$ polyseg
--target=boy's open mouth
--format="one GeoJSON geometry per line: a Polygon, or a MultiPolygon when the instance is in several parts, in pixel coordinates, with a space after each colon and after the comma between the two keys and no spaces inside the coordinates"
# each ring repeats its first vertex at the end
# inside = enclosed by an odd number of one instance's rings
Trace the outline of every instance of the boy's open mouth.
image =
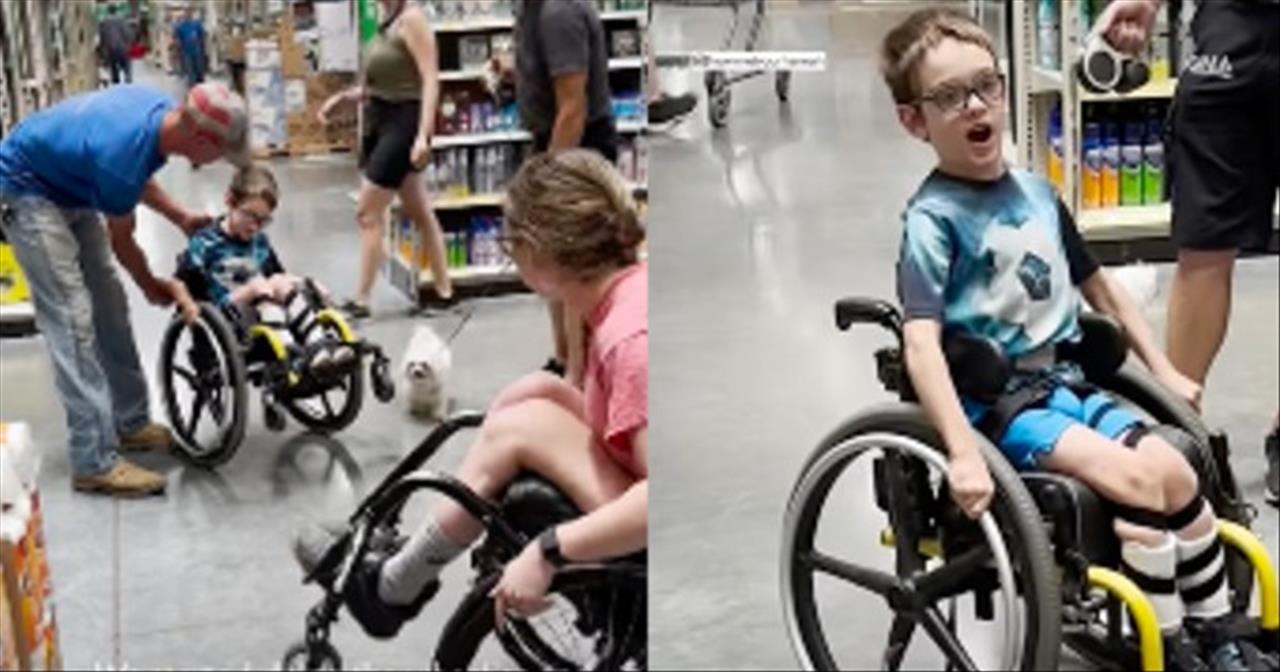
{"type": "Polygon", "coordinates": [[[970,128],[966,135],[968,140],[974,143],[980,144],[985,143],[990,139],[993,133],[993,129],[990,124],[980,123],[970,128]]]}

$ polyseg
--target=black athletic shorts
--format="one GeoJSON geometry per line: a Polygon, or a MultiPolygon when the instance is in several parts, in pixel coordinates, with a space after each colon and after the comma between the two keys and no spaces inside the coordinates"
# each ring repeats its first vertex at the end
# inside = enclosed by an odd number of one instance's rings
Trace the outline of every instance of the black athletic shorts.
{"type": "MultiPolygon", "coordinates": [[[[618,155],[618,136],[612,117],[605,117],[599,120],[588,123],[584,129],[580,144],[581,148],[594,150],[606,158],[612,164],[616,164],[618,155]]],[[[550,140],[550,133],[546,134],[535,134],[534,143],[534,148],[537,153],[541,153],[547,150],[550,140]]]]}
{"type": "Polygon", "coordinates": [[[366,107],[360,162],[364,175],[370,182],[387,189],[398,190],[407,175],[415,171],[410,161],[412,147],[420,127],[421,105],[419,101],[393,102],[371,97],[366,107]]]}
{"type": "Polygon", "coordinates": [[[1191,26],[1195,54],[1183,65],[1173,106],[1168,159],[1172,194],[1173,240],[1180,249],[1206,250],[1259,249],[1268,243],[1275,221],[1274,209],[1280,182],[1280,3],[1263,0],[1215,0],[1199,3],[1191,26]]]}

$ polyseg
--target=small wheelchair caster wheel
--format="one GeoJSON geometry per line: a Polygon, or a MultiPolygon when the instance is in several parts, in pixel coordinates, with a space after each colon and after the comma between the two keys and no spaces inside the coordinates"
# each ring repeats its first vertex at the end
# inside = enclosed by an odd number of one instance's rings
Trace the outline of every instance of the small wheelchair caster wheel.
{"type": "Polygon", "coordinates": [[[268,428],[275,432],[282,432],[286,427],[286,419],[280,407],[271,395],[265,395],[263,401],[264,421],[268,428]]]}
{"type": "Polygon", "coordinates": [[[341,657],[335,648],[327,642],[319,642],[309,645],[303,642],[298,642],[289,648],[284,657],[281,669],[287,671],[301,670],[314,671],[329,670],[336,671],[343,670],[341,657]]]}
{"type": "Polygon", "coordinates": [[[388,364],[384,361],[378,361],[371,365],[370,375],[373,385],[375,397],[380,401],[384,403],[390,402],[395,397],[395,387],[388,370],[388,364]]]}

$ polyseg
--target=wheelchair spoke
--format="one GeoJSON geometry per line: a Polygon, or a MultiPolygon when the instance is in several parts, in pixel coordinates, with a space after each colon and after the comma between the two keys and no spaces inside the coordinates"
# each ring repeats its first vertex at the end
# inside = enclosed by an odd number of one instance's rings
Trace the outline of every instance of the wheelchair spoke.
{"type": "Polygon", "coordinates": [[[336,415],[330,402],[327,391],[320,393],[319,398],[323,406],[328,417],[331,418],[335,417],[336,415]]]}
{"type": "Polygon", "coordinates": [[[190,438],[195,438],[200,415],[205,404],[205,392],[202,390],[197,390],[192,402],[190,415],[188,419],[188,424],[187,433],[190,438]]]}
{"type": "Polygon", "coordinates": [[[975,547],[954,558],[950,559],[940,567],[922,576],[917,579],[917,590],[931,602],[953,596],[965,590],[966,581],[986,566],[991,557],[990,550],[984,545],[975,547]]]}
{"type": "Polygon", "coordinates": [[[808,554],[799,558],[802,563],[814,570],[851,583],[880,595],[884,596],[899,585],[898,579],[894,576],[887,573],[850,564],[813,550],[808,554]]]}
{"type": "Polygon", "coordinates": [[[895,671],[900,669],[902,660],[916,628],[916,622],[910,615],[900,614],[895,617],[891,628],[887,645],[884,652],[881,669],[895,671]]]}
{"type": "Polygon", "coordinates": [[[934,642],[948,659],[951,668],[968,671],[978,669],[970,656],[935,606],[930,605],[921,614],[921,624],[934,642]]]}
{"type": "Polygon", "coordinates": [[[197,376],[190,370],[177,364],[172,365],[172,371],[185,381],[190,389],[194,390],[198,389],[197,376]]]}

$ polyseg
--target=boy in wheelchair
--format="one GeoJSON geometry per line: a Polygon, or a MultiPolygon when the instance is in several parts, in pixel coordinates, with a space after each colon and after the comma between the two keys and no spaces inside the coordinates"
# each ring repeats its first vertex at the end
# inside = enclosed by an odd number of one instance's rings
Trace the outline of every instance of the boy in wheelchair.
{"type": "MultiPolygon", "coordinates": [[[[629,556],[645,548],[647,533],[647,265],[638,258],[644,234],[636,204],[620,175],[608,162],[588,150],[545,153],[528,160],[509,185],[503,244],[527,284],[544,297],[560,300],[585,318],[586,366],[581,389],[542,371],[508,385],[493,403],[455,478],[485,501],[496,501],[522,473],[532,472],[558,488],[583,515],[545,530],[506,565],[491,595],[497,618],[534,615],[544,607],[555,571],[566,564],[592,563],[629,556]]],[[[414,535],[404,539],[390,529],[389,540],[358,559],[341,597],[347,609],[367,633],[378,638],[392,638],[437,593],[440,573],[484,532],[487,526],[452,498],[438,504],[414,535]]],[[[338,575],[325,569],[342,550],[342,525],[306,528],[295,541],[294,553],[308,575],[330,588],[338,575]]]]}
{"type": "Polygon", "coordinates": [[[1078,366],[1056,360],[1057,347],[1081,340],[1079,290],[1095,309],[1119,321],[1131,347],[1159,381],[1178,396],[1194,403],[1201,390],[1169,363],[1131,299],[1101,271],[1051,184],[1035,175],[1006,167],[1001,153],[1005,118],[1005,84],[990,37],[967,15],[930,8],[913,14],[885,36],[880,66],[904,129],[933,147],[939,163],[908,203],[898,268],[898,292],[904,315],[904,353],[910,378],[920,402],[949,449],[949,486],[956,505],[975,518],[990,504],[994,486],[972,431],[983,431],[1018,469],[1042,469],[1066,474],[1086,484],[1114,505],[1124,571],[1151,599],[1165,639],[1166,670],[1258,669],[1267,665],[1254,645],[1231,635],[1228,593],[1215,513],[1199,491],[1198,476],[1182,454],[1107,395],[1088,387],[1078,366]],[[973,339],[984,339],[1002,355],[997,362],[965,362],[960,354],[973,339]],[[1011,374],[992,383],[990,372],[999,368],[1011,374]]]}
{"type": "Polygon", "coordinates": [[[192,322],[200,315],[197,300],[208,300],[234,317],[232,321],[243,327],[264,323],[276,328],[287,349],[296,356],[290,358],[299,371],[319,375],[344,369],[356,362],[356,354],[352,348],[325,337],[323,329],[315,329],[315,312],[326,304],[321,290],[311,282],[286,273],[264,232],[278,203],[279,192],[275,177],[264,166],[253,165],[237,170],[226,193],[227,214],[192,235],[187,249],[179,258],[177,278],[181,286],[176,295],[176,302],[185,321],[192,322]]]}

